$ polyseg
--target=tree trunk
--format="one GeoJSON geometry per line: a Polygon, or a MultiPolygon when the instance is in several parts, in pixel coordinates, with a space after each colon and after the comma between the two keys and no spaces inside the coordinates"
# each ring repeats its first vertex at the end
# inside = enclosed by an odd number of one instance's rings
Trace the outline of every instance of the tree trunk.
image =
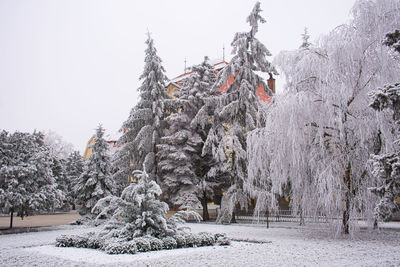
{"type": "Polygon", "coordinates": [[[266,212],[267,224],[267,228],[269,228],[269,212],[268,208],[266,212]]]}
{"type": "Polygon", "coordinates": [[[342,225],[343,229],[343,233],[345,234],[349,234],[349,212],[348,207],[349,207],[348,203],[349,203],[346,199],[346,208],[344,212],[343,213],[342,225]]]}
{"type": "Polygon", "coordinates": [[[232,214],[231,223],[236,223],[237,222],[236,219],[235,211],[233,211],[232,214]]]}
{"type": "Polygon", "coordinates": [[[302,209],[300,207],[300,212],[299,216],[300,214],[300,219],[299,224],[300,226],[304,226],[305,224],[305,222],[302,209]]]}
{"type": "Polygon", "coordinates": [[[343,213],[342,225],[344,234],[349,234],[349,225],[350,211],[351,199],[352,189],[351,170],[351,165],[349,162],[345,172],[345,180],[344,178],[347,187],[347,191],[345,197],[345,209],[343,213]]]}
{"type": "Polygon", "coordinates": [[[12,229],[13,225],[13,214],[14,212],[12,208],[10,211],[11,215],[10,216],[10,227],[8,228],[12,229]]]}
{"type": "Polygon", "coordinates": [[[205,197],[201,199],[201,201],[203,209],[203,221],[208,221],[210,220],[209,215],[207,202],[207,198],[205,197]]]}

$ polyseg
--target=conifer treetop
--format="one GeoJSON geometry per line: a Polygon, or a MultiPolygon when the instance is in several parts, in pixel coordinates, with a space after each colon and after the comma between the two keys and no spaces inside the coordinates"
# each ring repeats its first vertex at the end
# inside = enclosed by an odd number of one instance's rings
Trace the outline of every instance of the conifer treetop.
{"type": "Polygon", "coordinates": [[[252,28],[250,34],[253,38],[254,36],[258,31],[258,23],[265,23],[266,21],[260,14],[261,10],[262,11],[260,7],[260,2],[256,2],[256,3],[250,15],[247,17],[246,22],[248,22],[252,28]]]}
{"type": "MultiPolygon", "coordinates": [[[[251,28],[250,32],[240,32],[236,33],[231,44],[233,57],[229,63],[221,72],[215,85],[216,87],[220,87],[227,81],[230,76],[235,76],[235,81],[229,88],[227,92],[238,91],[241,86],[242,81],[246,80],[251,86],[251,90],[255,92],[258,86],[264,84],[263,79],[256,74],[255,71],[260,71],[266,73],[272,73],[276,75],[279,73],[266,58],[272,55],[265,45],[258,40],[255,36],[258,31],[258,27],[259,23],[263,23],[267,21],[260,15],[261,10],[259,1],[257,2],[254,7],[251,13],[247,18],[247,22],[249,22],[251,28]]],[[[267,88],[266,84],[263,88],[267,88]]]]}
{"type": "Polygon", "coordinates": [[[141,92],[141,96],[147,99],[151,97],[152,101],[156,99],[161,95],[167,98],[165,90],[165,83],[168,79],[165,74],[165,70],[162,65],[162,60],[157,54],[157,50],[154,45],[154,41],[151,36],[150,32],[147,33],[148,39],[144,42],[148,45],[145,51],[145,63],[144,70],[142,74],[138,79],[143,80],[142,86],[139,87],[139,92],[141,92]],[[148,95],[145,93],[151,93],[148,95]]]}
{"type": "Polygon", "coordinates": [[[307,27],[304,28],[304,32],[305,33],[301,34],[302,38],[302,46],[301,44],[300,48],[306,48],[310,47],[311,43],[309,41],[310,35],[309,35],[307,27]]]}

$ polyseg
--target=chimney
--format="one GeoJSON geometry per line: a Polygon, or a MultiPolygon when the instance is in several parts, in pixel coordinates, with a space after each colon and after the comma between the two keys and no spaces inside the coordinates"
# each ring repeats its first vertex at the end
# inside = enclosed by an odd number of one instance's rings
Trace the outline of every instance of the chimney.
{"type": "Polygon", "coordinates": [[[275,80],[272,75],[272,73],[269,73],[269,79],[267,80],[267,84],[269,88],[272,92],[274,94],[276,93],[275,88],[275,80]]]}

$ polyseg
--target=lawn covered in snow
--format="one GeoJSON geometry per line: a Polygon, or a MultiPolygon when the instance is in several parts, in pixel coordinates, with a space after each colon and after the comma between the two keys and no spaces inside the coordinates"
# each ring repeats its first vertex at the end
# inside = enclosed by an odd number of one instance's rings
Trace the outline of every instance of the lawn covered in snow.
{"type": "Polygon", "coordinates": [[[333,238],[330,234],[328,229],[317,226],[299,227],[295,224],[286,223],[272,228],[267,229],[265,225],[239,224],[226,225],[202,224],[189,224],[193,232],[199,232],[206,231],[214,233],[226,233],[230,238],[238,240],[247,240],[251,242],[233,241],[231,246],[222,246],[191,248],[187,248],[140,253],[133,255],[109,255],[102,251],[82,248],[63,248],[54,246],[55,238],[62,234],[77,234],[94,230],[81,226],[65,226],[55,227],[53,231],[6,235],[0,235],[0,266],[117,266],[198,266],[383,266],[400,266],[400,232],[384,230],[378,232],[362,231],[358,233],[353,237],[343,237],[333,238]]]}

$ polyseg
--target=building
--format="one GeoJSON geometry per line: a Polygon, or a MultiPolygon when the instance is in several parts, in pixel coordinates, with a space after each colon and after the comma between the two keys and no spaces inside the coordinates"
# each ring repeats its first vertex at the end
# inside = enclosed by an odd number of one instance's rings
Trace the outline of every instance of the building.
{"type": "MultiPolygon", "coordinates": [[[[117,133],[113,135],[108,134],[104,137],[108,144],[109,145],[108,150],[109,154],[111,155],[115,153],[115,152],[118,148],[117,143],[118,138],[119,140],[120,135],[121,134],[117,133]]],[[[84,160],[87,160],[90,156],[92,153],[92,148],[89,147],[93,144],[94,144],[95,135],[93,135],[89,140],[86,146],[83,156],[84,160]]]]}
{"type": "MultiPolygon", "coordinates": [[[[167,91],[170,96],[172,96],[183,87],[183,81],[193,72],[186,72],[170,80],[167,84],[167,91]]],[[[260,100],[260,101],[269,103],[271,100],[271,98],[266,91],[262,85],[260,85],[257,90],[257,94],[260,100]]],[[[218,59],[210,61],[210,64],[214,66],[217,74],[229,63],[224,60],[218,59]]],[[[226,84],[217,89],[218,90],[226,93],[229,87],[234,81],[234,76],[230,76],[226,84]]],[[[274,95],[275,93],[275,80],[271,74],[269,74],[269,78],[266,83],[274,95]]]]}
{"type": "MultiPolygon", "coordinates": [[[[184,80],[193,72],[186,72],[172,79],[167,83],[166,88],[169,95],[172,96],[178,91],[182,88],[184,80]]],[[[110,154],[113,154],[118,148],[116,143],[120,136],[120,134],[118,133],[113,135],[106,135],[105,138],[109,144],[109,148],[110,154]]],[[[271,101],[271,97],[267,93],[264,88],[260,85],[257,90],[257,94],[260,100],[268,103],[271,101]]],[[[213,65],[217,73],[221,71],[229,63],[224,60],[220,59],[210,61],[210,64],[213,65]]],[[[92,152],[90,145],[94,143],[94,134],[89,140],[86,146],[83,156],[85,160],[89,158],[92,152]]],[[[275,93],[275,80],[271,73],[266,83],[271,90],[274,95],[275,93]]],[[[229,87],[234,81],[234,77],[232,75],[228,80],[226,84],[217,89],[225,93],[226,93],[229,87]]]]}

